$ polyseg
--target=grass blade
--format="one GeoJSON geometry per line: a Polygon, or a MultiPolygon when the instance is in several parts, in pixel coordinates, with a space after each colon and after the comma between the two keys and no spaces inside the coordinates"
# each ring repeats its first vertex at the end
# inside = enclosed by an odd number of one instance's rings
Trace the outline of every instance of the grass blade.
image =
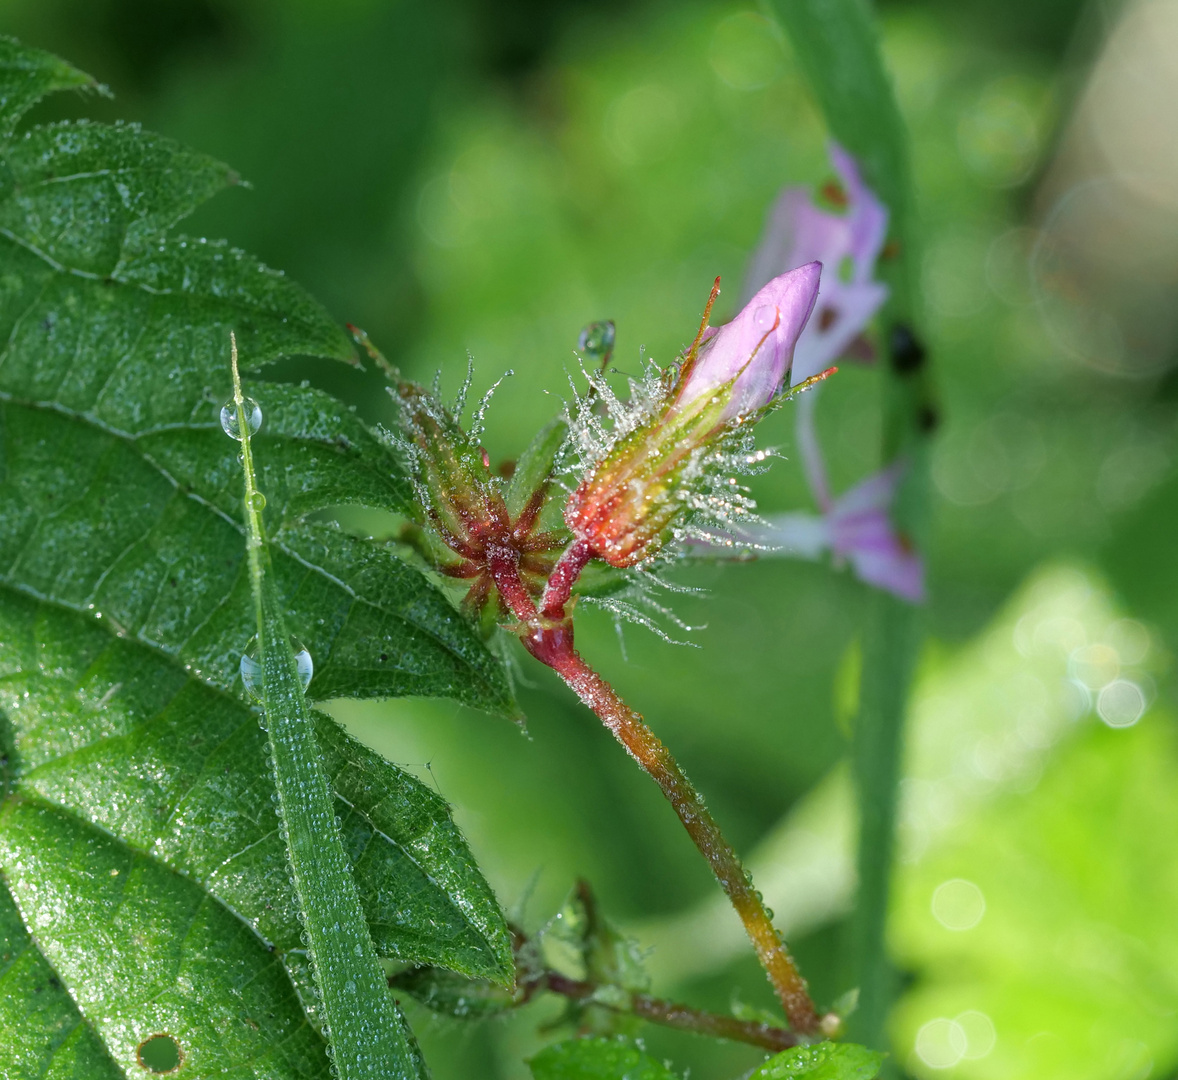
{"type": "Polygon", "coordinates": [[[279,816],[287,847],[292,880],[298,899],[330,1049],[341,1080],[411,1080],[423,1074],[420,1060],[387,985],[387,978],[374,950],[358,894],[338,832],[333,801],[316,742],[312,715],[304,697],[299,671],[274,585],[269,576],[269,556],[262,528],[263,499],[257,489],[250,440],[250,415],[242,394],[234,340],[232,362],[237,431],[241,438],[249,567],[258,627],[256,660],[260,668],[262,705],[269,737],[279,816]]]}

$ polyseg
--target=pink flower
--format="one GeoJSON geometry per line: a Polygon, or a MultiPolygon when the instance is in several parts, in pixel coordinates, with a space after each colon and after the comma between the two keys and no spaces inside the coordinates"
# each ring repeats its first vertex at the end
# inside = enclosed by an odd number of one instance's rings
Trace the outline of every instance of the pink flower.
{"type": "Polygon", "coordinates": [[[923,559],[892,523],[889,511],[906,469],[906,463],[898,463],[870,476],[832,502],[822,515],[788,513],[770,517],[764,525],[743,528],[738,538],[757,547],[801,558],[818,559],[825,550],[831,552],[837,565],[847,561],[860,580],[914,603],[922,602],[925,596],[923,559]]]}
{"type": "Polygon", "coordinates": [[[781,389],[795,355],[795,348],[806,326],[819,294],[822,265],[815,260],[769,280],[749,301],[733,320],[718,329],[707,328],[697,357],[685,365],[686,376],[678,389],[677,404],[683,405],[722,388],[727,397],[723,413],[724,422],[756,412],[771,402],[781,389]]]}
{"type": "Polygon", "coordinates": [[[805,187],[785,188],[774,206],[762,242],[754,255],[748,277],[750,292],[781,271],[816,260],[825,267],[814,316],[797,342],[790,381],[795,385],[822,371],[843,356],[887,298],[888,287],[872,278],[887,234],[888,210],[863,182],[853,157],[834,142],[829,145],[829,153],[846,191],[847,213],[835,214],[817,208],[805,187]]]}

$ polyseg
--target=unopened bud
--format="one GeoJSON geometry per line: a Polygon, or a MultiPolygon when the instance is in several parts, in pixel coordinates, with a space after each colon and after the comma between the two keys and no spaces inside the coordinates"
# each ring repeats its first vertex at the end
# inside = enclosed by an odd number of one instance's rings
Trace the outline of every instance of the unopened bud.
{"type": "Polygon", "coordinates": [[[771,280],[731,322],[716,330],[705,325],[673,378],[666,383],[661,396],[590,469],[565,506],[565,521],[575,537],[585,543],[594,555],[619,568],[634,566],[657,554],[676,521],[688,511],[692,494],[719,442],[740,424],[759,415],[778,395],[792,359],[794,346],[809,317],[817,295],[821,264],[812,263],[771,280]]]}

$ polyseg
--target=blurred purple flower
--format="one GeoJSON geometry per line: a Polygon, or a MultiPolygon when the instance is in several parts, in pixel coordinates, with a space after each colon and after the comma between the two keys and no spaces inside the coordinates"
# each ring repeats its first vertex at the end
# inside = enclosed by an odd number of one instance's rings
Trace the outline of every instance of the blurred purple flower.
{"type": "MultiPolygon", "coordinates": [[[[828,150],[845,193],[846,213],[836,214],[818,209],[805,188],[787,188],[775,203],[765,234],[750,267],[748,292],[786,268],[816,260],[824,267],[814,314],[796,343],[790,377],[794,386],[826,369],[862,341],[860,334],[888,297],[888,287],[874,279],[875,266],[885,243],[889,211],[863,182],[854,158],[833,141],[828,150]]],[[[924,561],[891,521],[890,510],[906,467],[902,462],[873,474],[836,499],[832,496],[813,417],[819,388],[814,387],[797,399],[797,439],[804,470],[821,514],[791,513],[771,517],[765,525],[742,529],[737,539],[769,551],[813,559],[830,550],[836,563],[849,562],[859,579],[915,603],[924,599],[924,561]]]]}
{"type": "Polygon", "coordinates": [[[816,303],[822,266],[814,260],[771,278],[746,304],[730,323],[705,331],[699,352],[679,389],[676,402],[681,408],[731,383],[721,422],[752,413],[769,404],[781,389],[795,355],[795,348],[816,303]]]}
{"type": "Polygon", "coordinates": [[[847,561],[861,580],[914,603],[924,600],[924,561],[903,535],[896,530],[890,518],[890,509],[906,469],[906,463],[899,462],[870,476],[832,502],[821,515],[790,513],[770,517],[764,525],[744,528],[739,538],[763,549],[803,558],[816,559],[829,549],[837,565],[847,561]]]}
{"type": "Polygon", "coordinates": [[[887,298],[888,287],[872,277],[885,242],[889,211],[863,182],[854,158],[833,141],[828,150],[845,192],[846,212],[838,215],[817,208],[805,187],[785,188],[773,208],[762,242],[754,255],[747,280],[746,294],[756,292],[762,283],[791,268],[813,261],[822,262],[824,270],[814,315],[797,342],[790,381],[795,385],[818,373],[843,356],[887,298]]]}

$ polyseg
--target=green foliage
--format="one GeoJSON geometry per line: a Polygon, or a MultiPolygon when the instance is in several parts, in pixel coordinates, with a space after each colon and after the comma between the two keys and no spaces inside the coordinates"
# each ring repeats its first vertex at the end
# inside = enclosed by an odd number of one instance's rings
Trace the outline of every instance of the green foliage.
{"type": "Polygon", "coordinates": [[[626,1039],[582,1038],[551,1045],[531,1059],[530,1064],[534,1080],[620,1080],[675,1080],[674,1074],[663,1065],[646,1054],[632,1042],[626,1039]]]}
{"type": "MultiPolygon", "coordinates": [[[[287,279],[224,244],[164,235],[165,229],[235,177],[225,166],[132,127],[80,123],[39,127],[0,143],[0,530],[0,724],[4,785],[0,816],[0,1071],[7,1077],[116,1074],[135,1068],[139,1045],[158,1033],[173,1038],[193,1076],[251,1068],[279,1077],[328,1074],[275,808],[263,733],[237,679],[239,657],[256,629],[249,599],[237,445],[222,432],[217,414],[228,389],[227,334],[235,329],[250,373],[283,356],[310,355],[354,363],[350,341],[317,304],[287,279]]],[[[277,603],[316,660],[313,696],[416,694],[453,697],[504,715],[515,712],[505,672],[440,594],[386,548],[303,519],[310,512],[349,502],[394,511],[405,505],[407,487],[394,453],[347,410],[320,391],[254,380],[248,390],[264,403],[264,488],[277,603]]],[[[406,962],[440,964],[471,976],[510,980],[510,944],[502,916],[441,799],[320,717],[314,718],[346,849],[378,954],[406,962]]],[[[40,94],[91,82],[55,59],[6,40],[0,47],[0,130],[9,132],[40,94]]]]}
{"type": "Polygon", "coordinates": [[[435,1013],[460,1019],[479,1019],[500,1015],[520,1004],[517,995],[486,980],[473,980],[440,968],[422,967],[408,970],[392,977],[390,982],[395,989],[407,993],[435,1013]]]}
{"type": "Polygon", "coordinates": [[[929,1078],[953,1062],[955,1075],[971,1080],[998,1076],[1058,1080],[1079,1075],[1114,1076],[1171,1075],[1153,1070],[1178,1060],[1178,1042],[1172,1021],[1178,998],[1172,974],[1178,962],[1171,917],[1178,900],[1178,872],[1172,854],[1178,811],[1173,794],[1178,773],[1178,726],[1167,712],[1154,709],[1132,727],[1119,731],[1091,722],[1070,736],[1035,786],[993,802],[963,822],[906,875],[896,927],[900,955],[921,977],[897,1010],[899,1037],[914,1047],[911,1070],[929,1078]],[[964,880],[977,913],[955,924],[952,889],[964,880]]]}
{"type": "Polygon", "coordinates": [[[778,1054],[753,1072],[747,1080],[843,1080],[872,1080],[877,1077],[884,1055],[855,1044],[820,1043],[814,1046],[793,1048],[778,1054]]]}

